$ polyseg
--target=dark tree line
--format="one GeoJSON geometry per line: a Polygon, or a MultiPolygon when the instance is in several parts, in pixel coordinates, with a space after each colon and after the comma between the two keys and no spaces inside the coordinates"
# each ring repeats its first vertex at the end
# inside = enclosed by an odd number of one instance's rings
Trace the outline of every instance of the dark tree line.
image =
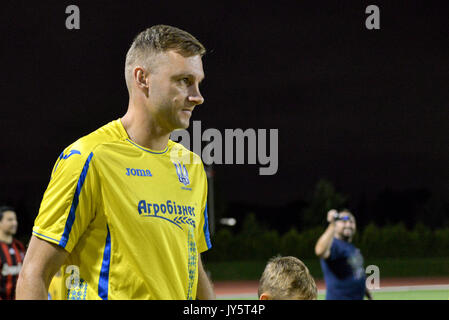
{"type": "MultiPolygon", "coordinates": [[[[220,229],[219,219],[224,216],[231,216],[242,222],[249,213],[254,213],[259,223],[265,226],[280,232],[285,232],[294,227],[299,231],[326,225],[326,212],[333,208],[341,209],[347,208],[353,212],[357,219],[358,227],[362,229],[372,223],[380,227],[395,224],[401,223],[408,228],[412,228],[419,223],[432,229],[449,226],[449,193],[442,191],[438,193],[422,188],[399,190],[385,189],[370,199],[367,195],[363,194],[356,199],[347,194],[340,193],[330,181],[324,179],[317,182],[311,194],[305,199],[299,199],[283,206],[275,207],[260,206],[252,204],[233,203],[224,205],[219,202],[216,212],[216,228],[220,229]]],[[[234,229],[238,231],[241,226],[238,222],[234,229]]]]}

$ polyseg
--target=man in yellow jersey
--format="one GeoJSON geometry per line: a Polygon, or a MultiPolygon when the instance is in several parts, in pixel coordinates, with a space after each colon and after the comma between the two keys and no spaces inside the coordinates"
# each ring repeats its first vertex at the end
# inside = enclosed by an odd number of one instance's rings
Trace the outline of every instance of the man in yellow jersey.
{"type": "Polygon", "coordinates": [[[207,180],[201,158],[168,138],[173,130],[187,128],[193,109],[204,102],[198,87],[204,77],[202,58],[205,52],[203,45],[189,33],[173,27],[158,24],[142,32],[135,38],[126,56],[125,76],[130,98],[127,112],[123,117],[109,123],[75,142],[64,150],[56,161],[33,228],[33,233],[19,278],[17,288],[17,299],[47,299],[49,284],[62,289],[53,299],[215,299],[213,288],[203,268],[200,254],[211,248],[207,214],[207,180]],[[53,279],[57,271],[61,272],[62,277],[53,279]]]}

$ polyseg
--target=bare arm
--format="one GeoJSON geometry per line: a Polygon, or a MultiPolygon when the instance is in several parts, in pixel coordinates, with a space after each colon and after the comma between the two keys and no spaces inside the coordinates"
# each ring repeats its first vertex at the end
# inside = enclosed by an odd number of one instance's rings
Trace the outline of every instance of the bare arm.
{"type": "Polygon", "coordinates": [[[48,288],[54,275],[59,269],[64,262],[68,255],[68,252],[56,245],[33,236],[32,236],[17,283],[16,292],[16,299],[21,300],[47,300],[48,296],[48,288]]]}
{"type": "Polygon", "coordinates": [[[326,230],[321,236],[318,240],[315,246],[315,254],[319,257],[325,259],[327,259],[330,255],[330,249],[332,245],[333,240],[335,231],[335,225],[333,215],[336,211],[331,209],[328,213],[327,220],[329,223],[329,225],[326,230]]]}
{"type": "Polygon", "coordinates": [[[201,255],[199,255],[198,260],[198,278],[197,295],[198,299],[203,300],[215,300],[216,298],[215,292],[214,292],[212,284],[207,275],[203,267],[201,259],[201,255]]]}

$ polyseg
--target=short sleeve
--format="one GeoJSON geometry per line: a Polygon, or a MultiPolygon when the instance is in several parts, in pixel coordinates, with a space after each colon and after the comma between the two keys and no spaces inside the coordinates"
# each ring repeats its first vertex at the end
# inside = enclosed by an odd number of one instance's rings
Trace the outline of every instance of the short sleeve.
{"type": "Polygon", "coordinates": [[[207,181],[207,176],[203,166],[202,176],[203,192],[203,196],[201,204],[201,215],[199,220],[200,222],[198,226],[197,233],[197,242],[198,252],[201,253],[211,249],[212,245],[211,240],[209,226],[208,210],[207,203],[207,192],[208,188],[207,181]]]}
{"type": "Polygon", "coordinates": [[[68,147],[58,158],[52,171],[51,178],[42,200],[38,215],[35,221],[33,229],[33,235],[58,245],[69,252],[71,252],[95,215],[96,203],[94,196],[98,194],[98,180],[96,176],[94,165],[94,153],[77,148],[68,147]]]}

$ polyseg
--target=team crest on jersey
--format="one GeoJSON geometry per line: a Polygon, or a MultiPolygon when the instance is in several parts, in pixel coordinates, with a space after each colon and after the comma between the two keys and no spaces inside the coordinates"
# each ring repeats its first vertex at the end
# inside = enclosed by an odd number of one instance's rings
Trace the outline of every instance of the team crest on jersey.
{"type": "Polygon", "coordinates": [[[180,162],[176,163],[173,162],[174,166],[175,166],[176,172],[178,176],[179,181],[185,185],[186,185],[190,184],[188,172],[185,165],[181,163],[180,162]]]}

